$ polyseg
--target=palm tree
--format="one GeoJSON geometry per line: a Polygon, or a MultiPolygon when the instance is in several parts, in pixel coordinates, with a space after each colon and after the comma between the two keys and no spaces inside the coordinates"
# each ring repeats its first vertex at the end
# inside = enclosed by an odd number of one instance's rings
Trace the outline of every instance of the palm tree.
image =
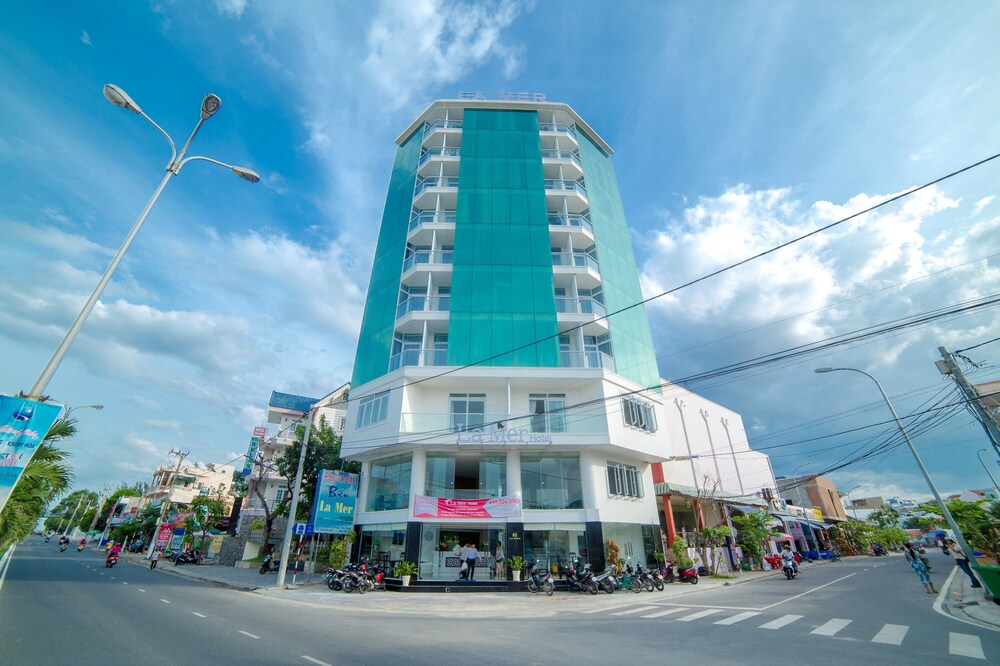
{"type": "Polygon", "coordinates": [[[9,545],[29,536],[50,502],[70,487],[73,475],[66,462],[70,454],[57,447],[55,443],[75,435],[75,420],[56,420],[38,447],[8,499],[7,503],[0,515],[0,553],[4,552],[9,545]]]}

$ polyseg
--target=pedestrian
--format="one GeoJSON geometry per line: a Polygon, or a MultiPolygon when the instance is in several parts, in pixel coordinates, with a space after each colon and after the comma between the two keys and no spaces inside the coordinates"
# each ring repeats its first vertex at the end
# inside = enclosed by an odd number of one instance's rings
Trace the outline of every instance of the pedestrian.
{"type": "Polygon", "coordinates": [[[158,560],[162,557],[162,552],[160,548],[156,547],[150,557],[150,570],[156,569],[157,564],[158,560]]]}
{"type": "Polygon", "coordinates": [[[465,560],[468,565],[468,578],[470,581],[474,579],[474,572],[477,560],[479,556],[476,543],[470,542],[465,553],[465,560]]]}
{"type": "Polygon", "coordinates": [[[955,558],[955,563],[970,577],[972,588],[979,588],[983,586],[976,578],[972,572],[970,566],[970,562],[966,557],[962,550],[953,539],[946,539],[946,545],[955,558]]]}
{"type": "Polygon", "coordinates": [[[930,579],[930,575],[923,561],[910,543],[905,544],[905,555],[908,562],[920,580],[928,594],[933,594],[937,592],[930,579]]]}
{"type": "Polygon", "coordinates": [[[465,547],[460,542],[456,542],[453,551],[453,556],[457,558],[459,561],[460,570],[459,579],[465,579],[467,572],[467,566],[465,560],[465,547]]]}
{"type": "Polygon", "coordinates": [[[496,577],[502,579],[506,579],[505,564],[505,555],[502,541],[498,540],[494,558],[496,574],[496,577]]]}

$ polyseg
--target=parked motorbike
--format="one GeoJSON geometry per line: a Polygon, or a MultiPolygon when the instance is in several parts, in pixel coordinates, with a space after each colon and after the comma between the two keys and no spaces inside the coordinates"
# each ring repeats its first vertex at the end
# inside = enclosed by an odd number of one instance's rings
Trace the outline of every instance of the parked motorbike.
{"type": "Polygon", "coordinates": [[[595,575],[593,580],[599,589],[604,590],[607,594],[611,594],[618,588],[618,580],[615,575],[613,567],[610,567],[598,575],[595,575]]]}
{"type": "MultiPolygon", "coordinates": [[[[199,554],[197,550],[186,551],[177,555],[174,561],[175,565],[188,564],[197,564],[199,558],[199,554]]],[[[261,573],[265,573],[262,566],[261,573]]],[[[274,565],[276,569],[278,565],[274,565]]],[[[271,558],[270,554],[268,558],[271,558]]],[[[265,565],[267,562],[266,558],[265,565]]]]}
{"type": "Polygon", "coordinates": [[[630,590],[637,593],[641,592],[644,588],[644,583],[636,573],[630,561],[630,557],[626,560],[626,564],[622,570],[622,574],[618,584],[619,589],[630,590]]]}
{"type": "Polygon", "coordinates": [[[676,570],[676,563],[672,561],[667,563],[665,580],[669,583],[679,582],[683,583],[686,582],[695,585],[699,582],[699,577],[697,572],[697,568],[693,566],[683,570],[676,570]]]}
{"type": "Polygon", "coordinates": [[[594,582],[594,578],[590,563],[582,563],[582,559],[578,557],[568,568],[566,579],[567,585],[567,589],[572,592],[588,592],[591,594],[597,594],[598,590],[598,585],[594,582]]]}
{"type": "Polygon", "coordinates": [[[538,560],[529,568],[528,575],[528,579],[526,582],[526,586],[529,592],[536,593],[543,590],[547,596],[552,596],[555,588],[551,573],[540,568],[538,560]]]}
{"type": "Polygon", "coordinates": [[[336,591],[343,589],[343,579],[345,575],[345,571],[328,567],[326,574],[325,581],[329,589],[336,591]]]}
{"type": "Polygon", "coordinates": [[[258,572],[263,575],[272,571],[277,571],[280,567],[280,561],[275,561],[273,558],[273,553],[269,553],[265,558],[258,572]]]}
{"type": "Polygon", "coordinates": [[[637,564],[636,571],[636,575],[641,580],[646,591],[652,592],[654,588],[662,591],[663,587],[663,583],[656,578],[653,572],[653,570],[644,568],[641,564],[637,564]]]}
{"type": "Polygon", "coordinates": [[[798,574],[797,566],[790,560],[784,560],[782,567],[783,572],[788,580],[795,578],[798,574]]]}

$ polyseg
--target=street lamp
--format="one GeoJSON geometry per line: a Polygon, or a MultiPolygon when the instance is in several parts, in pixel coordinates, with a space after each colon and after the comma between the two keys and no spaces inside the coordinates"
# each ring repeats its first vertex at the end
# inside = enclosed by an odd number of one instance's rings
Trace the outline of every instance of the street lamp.
{"type": "Polygon", "coordinates": [[[856,521],[858,520],[856,507],[853,500],[849,494],[862,486],[859,485],[852,488],[846,492],[846,494],[851,504],[851,507],[856,521]]]}
{"type": "Polygon", "coordinates": [[[184,165],[193,160],[207,161],[227,168],[243,179],[253,183],[260,181],[259,174],[248,168],[235,166],[202,156],[184,156],[204,121],[216,113],[221,106],[221,99],[215,94],[207,94],[202,101],[199,120],[188,139],[179,152],[170,136],[146,114],[141,109],[127,93],[113,84],[106,84],[104,88],[104,95],[111,103],[140,115],[162,134],[170,145],[172,156],[165,168],[166,173],[136,221],[82,308],[38,377],[27,393],[28,398],[37,399],[41,397],[53,375],[78,334],[162,191],[172,176],[177,176],[184,165]]]}
{"type": "Polygon", "coordinates": [[[989,450],[984,448],[977,451],[977,457],[983,466],[992,483],[994,484],[994,488],[1000,489],[1000,486],[998,486],[996,481],[990,472],[987,466],[983,460],[980,455],[982,452],[986,452],[989,450]]]}
{"type": "Polygon", "coordinates": [[[79,406],[71,407],[67,407],[65,413],[62,418],[64,420],[68,420],[72,411],[79,409],[83,409],[88,408],[93,409],[98,411],[102,410],[105,406],[98,404],[94,404],[92,405],[79,406]]]}
{"type": "Polygon", "coordinates": [[[899,430],[907,444],[937,503],[944,517],[955,534],[956,539],[970,563],[974,561],[973,552],[966,541],[953,517],[945,504],[897,414],[888,396],[879,381],[869,373],[855,368],[817,368],[815,373],[825,373],[837,371],[851,371],[865,375],[876,384],[886,404],[893,416],[899,430]]]}

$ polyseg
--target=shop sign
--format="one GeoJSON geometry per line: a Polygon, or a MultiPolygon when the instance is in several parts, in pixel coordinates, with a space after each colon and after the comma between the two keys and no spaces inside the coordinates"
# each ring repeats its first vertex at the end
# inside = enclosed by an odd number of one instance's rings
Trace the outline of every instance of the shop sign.
{"type": "Polygon", "coordinates": [[[336,470],[321,470],[318,476],[315,500],[310,521],[316,534],[346,534],[353,528],[356,498],[358,489],[358,475],[336,470]]]}
{"type": "Polygon", "coordinates": [[[156,546],[163,548],[168,544],[173,533],[173,525],[168,523],[161,526],[156,539],[156,546]]]}
{"type": "Polygon", "coordinates": [[[813,514],[813,516],[817,521],[821,521],[822,523],[823,518],[823,514],[821,509],[819,508],[815,508],[815,506],[812,510],[813,514]]]}
{"type": "Polygon", "coordinates": [[[245,457],[245,464],[241,474],[245,477],[249,476],[252,472],[255,459],[260,445],[261,437],[256,435],[251,438],[249,447],[245,457]]]}
{"type": "Polygon", "coordinates": [[[517,497],[505,497],[476,500],[451,499],[414,495],[413,516],[417,518],[466,519],[510,518],[521,517],[521,499],[517,497]]]}
{"type": "Polygon", "coordinates": [[[474,444],[478,445],[487,444],[535,444],[539,443],[552,444],[552,434],[541,432],[533,432],[526,428],[507,428],[491,426],[490,430],[480,428],[456,432],[456,444],[474,444]]]}
{"type": "Polygon", "coordinates": [[[805,537],[801,523],[797,521],[790,520],[785,522],[788,529],[789,534],[796,538],[805,539],[805,537]]]}

